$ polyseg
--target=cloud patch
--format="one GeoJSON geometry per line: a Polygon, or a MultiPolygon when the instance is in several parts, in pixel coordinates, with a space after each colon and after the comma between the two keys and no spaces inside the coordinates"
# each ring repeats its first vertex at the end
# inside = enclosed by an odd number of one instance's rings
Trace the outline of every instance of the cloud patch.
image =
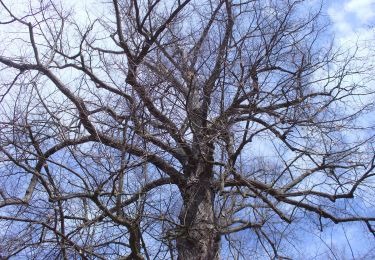
{"type": "Polygon", "coordinates": [[[375,0],[348,0],[344,1],[340,1],[332,2],[331,6],[328,9],[328,14],[333,24],[336,35],[346,35],[361,32],[361,33],[365,30],[371,30],[371,26],[375,25],[375,0]]]}

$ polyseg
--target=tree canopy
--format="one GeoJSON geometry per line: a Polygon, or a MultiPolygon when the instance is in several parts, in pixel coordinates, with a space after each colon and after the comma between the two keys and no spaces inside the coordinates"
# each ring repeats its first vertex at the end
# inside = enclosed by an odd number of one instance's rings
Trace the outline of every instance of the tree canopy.
{"type": "Polygon", "coordinates": [[[293,236],[303,224],[312,229],[323,230],[331,223],[362,223],[369,234],[375,235],[375,215],[373,202],[375,173],[373,107],[372,66],[354,50],[343,49],[333,43],[322,8],[311,1],[273,0],[221,0],[215,1],[167,0],[121,0],[87,2],[93,12],[73,8],[54,0],[28,1],[23,5],[1,0],[0,11],[0,87],[0,238],[0,258],[25,257],[29,259],[267,259],[288,259],[293,256],[290,248],[297,243],[293,236]]]}

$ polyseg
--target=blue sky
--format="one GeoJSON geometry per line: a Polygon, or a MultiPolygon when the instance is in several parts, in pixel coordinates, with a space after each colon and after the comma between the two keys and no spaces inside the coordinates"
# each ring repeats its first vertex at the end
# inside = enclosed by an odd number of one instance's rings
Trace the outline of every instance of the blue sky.
{"type": "Polygon", "coordinates": [[[375,37],[375,0],[335,0],[333,1],[327,1],[326,11],[330,20],[331,20],[332,24],[331,30],[335,36],[336,44],[346,47],[352,46],[357,41],[363,44],[370,44],[364,41],[374,41],[375,37]]]}
{"type": "MultiPolygon", "coordinates": [[[[357,45],[359,48],[357,53],[361,56],[366,57],[367,62],[372,63],[375,61],[375,57],[371,54],[375,49],[375,0],[334,0],[332,1],[325,1],[324,10],[332,25],[330,29],[335,39],[335,45],[344,49],[353,49],[357,45]]],[[[366,232],[365,226],[359,224],[352,224],[348,225],[332,225],[323,232],[315,230],[310,236],[308,233],[304,241],[305,251],[309,256],[307,259],[372,259],[375,255],[367,255],[368,252],[374,251],[375,243],[374,237],[366,232]],[[330,258],[325,254],[315,258],[312,256],[319,252],[328,252],[330,258]],[[332,252],[339,254],[335,257],[332,252]]]]}
{"type": "Polygon", "coordinates": [[[328,9],[329,16],[333,23],[335,32],[339,35],[343,37],[351,35],[354,33],[365,33],[374,34],[369,30],[368,25],[374,25],[375,11],[375,0],[345,0],[343,1],[337,0],[330,2],[328,9]]]}

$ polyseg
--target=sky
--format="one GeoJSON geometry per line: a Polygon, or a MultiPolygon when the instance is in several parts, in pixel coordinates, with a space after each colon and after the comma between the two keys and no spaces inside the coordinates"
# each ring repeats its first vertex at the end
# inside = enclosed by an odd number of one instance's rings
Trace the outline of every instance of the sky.
{"type": "Polygon", "coordinates": [[[335,37],[336,44],[340,45],[351,46],[357,41],[363,44],[369,44],[364,41],[374,41],[375,37],[375,0],[336,0],[332,1],[328,1],[327,12],[328,16],[332,23],[332,27],[331,29],[335,37]]]}
{"type": "Polygon", "coordinates": [[[351,36],[357,33],[367,33],[371,34],[371,29],[370,31],[369,25],[374,25],[375,11],[375,0],[347,0],[341,1],[335,0],[337,1],[332,1],[328,8],[328,12],[329,16],[333,23],[335,32],[339,35],[343,37],[347,36],[351,36]]]}
{"type": "MultiPolygon", "coordinates": [[[[353,49],[356,45],[359,47],[358,54],[366,58],[367,63],[375,63],[375,58],[370,52],[375,49],[375,0],[334,0],[332,1],[326,1],[323,12],[326,13],[332,25],[330,29],[335,39],[334,42],[336,46],[345,49],[353,49]]],[[[333,247],[339,251],[345,251],[337,259],[371,259],[371,256],[366,256],[367,252],[375,247],[374,238],[366,235],[366,231],[362,225],[354,224],[352,225],[345,225],[344,229],[342,225],[333,225],[324,232],[316,232],[305,243],[306,249],[311,252],[331,250],[327,247],[333,247]],[[311,243],[313,241],[316,243],[311,243]]],[[[335,259],[332,255],[331,259],[335,259]]]]}

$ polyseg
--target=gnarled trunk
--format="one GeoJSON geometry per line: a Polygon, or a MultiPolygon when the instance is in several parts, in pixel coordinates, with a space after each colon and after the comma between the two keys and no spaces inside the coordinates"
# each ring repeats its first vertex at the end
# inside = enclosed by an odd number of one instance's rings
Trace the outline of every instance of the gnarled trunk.
{"type": "Polygon", "coordinates": [[[183,201],[183,207],[179,215],[180,223],[183,228],[176,239],[176,243],[178,254],[178,260],[212,260],[219,259],[219,255],[220,237],[216,228],[214,209],[214,193],[211,186],[212,174],[212,170],[197,166],[195,174],[190,175],[190,181],[186,188],[182,191],[183,201]]]}

